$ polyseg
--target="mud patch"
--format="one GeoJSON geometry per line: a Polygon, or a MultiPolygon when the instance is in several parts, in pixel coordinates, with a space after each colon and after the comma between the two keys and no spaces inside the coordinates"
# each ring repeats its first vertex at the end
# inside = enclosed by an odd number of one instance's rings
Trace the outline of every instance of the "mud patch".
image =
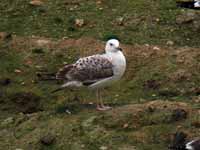
{"type": "Polygon", "coordinates": [[[186,119],[187,116],[189,112],[190,108],[186,103],[173,102],[165,101],[161,101],[157,100],[159,101],[153,101],[145,104],[141,104],[129,105],[114,109],[114,110],[108,112],[100,117],[100,119],[106,128],[116,128],[124,130],[130,129],[133,130],[139,129],[139,128],[151,125],[168,124],[185,119],[186,119]]]}
{"type": "Polygon", "coordinates": [[[42,98],[37,95],[33,93],[29,92],[18,92],[20,93],[16,93],[10,96],[10,102],[9,100],[10,105],[9,107],[15,111],[26,113],[33,113],[41,110],[40,101],[41,99],[42,98]]]}

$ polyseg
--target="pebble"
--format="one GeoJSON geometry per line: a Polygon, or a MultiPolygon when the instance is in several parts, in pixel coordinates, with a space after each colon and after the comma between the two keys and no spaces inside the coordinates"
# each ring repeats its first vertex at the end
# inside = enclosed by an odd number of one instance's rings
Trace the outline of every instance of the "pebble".
{"type": "Polygon", "coordinates": [[[169,41],[168,40],[166,44],[169,46],[173,46],[174,44],[174,42],[170,40],[169,41]]]}
{"type": "Polygon", "coordinates": [[[123,25],[124,23],[124,18],[122,17],[118,17],[116,20],[117,24],[119,25],[123,25]]]}
{"type": "Polygon", "coordinates": [[[104,146],[102,146],[98,149],[103,150],[108,150],[108,147],[104,146]]]}
{"type": "Polygon", "coordinates": [[[154,45],[153,50],[160,50],[160,48],[156,46],[155,47],[154,45]]]}
{"type": "Polygon", "coordinates": [[[75,19],[75,25],[78,27],[82,27],[85,23],[84,19],[75,19]]]}
{"type": "Polygon", "coordinates": [[[22,71],[18,69],[15,69],[14,72],[17,73],[21,73],[22,71]]]}
{"type": "Polygon", "coordinates": [[[38,0],[32,0],[32,2],[31,0],[29,4],[33,6],[40,6],[44,4],[42,1],[38,0]]]}

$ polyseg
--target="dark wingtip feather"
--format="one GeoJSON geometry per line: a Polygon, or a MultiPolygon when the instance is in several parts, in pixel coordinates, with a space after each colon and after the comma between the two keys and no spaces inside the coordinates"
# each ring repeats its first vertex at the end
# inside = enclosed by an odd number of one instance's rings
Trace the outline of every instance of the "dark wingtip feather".
{"type": "Polygon", "coordinates": [[[65,77],[69,70],[70,71],[72,67],[73,69],[73,65],[67,65],[65,66],[58,71],[56,75],[56,79],[62,79],[67,78],[65,77]]]}
{"type": "Polygon", "coordinates": [[[52,94],[62,90],[64,89],[61,87],[54,90],[50,92],[52,93],[52,94]]]}

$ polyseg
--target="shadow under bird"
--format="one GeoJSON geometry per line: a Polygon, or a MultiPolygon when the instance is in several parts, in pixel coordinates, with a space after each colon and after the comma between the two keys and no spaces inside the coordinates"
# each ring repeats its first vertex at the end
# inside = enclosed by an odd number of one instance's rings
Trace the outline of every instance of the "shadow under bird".
{"type": "Polygon", "coordinates": [[[56,76],[56,80],[62,80],[64,83],[57,89],[53,91],[53,93],[62,90],[66,88],[74,88],[87,87],[88,89],[96,92],[97,104],[97,105],[96,109],[102,111],[107,110],[112,108],[108,106],[105,106],[102,100],[101,92],[104,87],[108,86],[112,83],[117,81],[120,80],[124,73],[126,69],[126,60],[121,48],[119,46],[119,41],[115,39],[110,39],[112,40],[107,41],[105,48],[105,53],[101,54],[98,54],[86,57],[81,58],[75,62],[76,63],[66,65],[57,72],[56,76]]]}

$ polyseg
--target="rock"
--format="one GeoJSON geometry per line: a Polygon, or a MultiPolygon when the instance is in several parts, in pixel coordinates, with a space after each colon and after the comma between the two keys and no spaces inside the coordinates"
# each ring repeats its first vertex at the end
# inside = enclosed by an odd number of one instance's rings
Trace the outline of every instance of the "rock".
{"type": "Polygon", "coordinates": [[[85,23],[84,19],[75,19],[75,26],[80,27],[82,27],[85,23]]]}
{"type": "Polygon", "coordinates": [[[14,122],[14,118],[12,117],[8,117],[8,118],[4,120],[1,124],[1,125],[6,126],[13,123],[14,122]]]}
{"type": "Polygon", "coordinates": [[[104,146],[102,146],[98,149],[103,150],[108,150],[108,147],[104,146]]]}
{"type": "Polygon", "coordinates": [[[123,126],[123,128],[128,128],[129,124],[127,123],[126,122],[123,126]]]}
{"type": "Polygon", "coordinates": [[[44,3],[42,1],[38,0],[33,0],[29,2],[30,5],[35,6],[42,6],[44,3]]]}
{"type": "Polygon", "coordinates": [[[40,97],[33,93],[29,92],[18,92],[20,93],[16,93],[10,96],[11,103],[14,103],[12,104],[10,106],[15,108],[12,108],[20,112],[27,113],[31,113],[36,112],[40,110],[40,97]],[[14,106],[13,105],[14,104],[14,106]]]}
{"type": "Polygon", "coordinates": [[[123,17],[119,17],[116,19],[116,23],[119,25],[123,25],[124,23],[124,18],[123,17]]]}
{"type": "Polygon", "coordinates": [[[56,139],[55,135],[48,133],[47,135],[43,136],[40,140],[42,144],[46,145],[50,145],[54,143],[56,139]]]}
{"type": "Polygon", "coordinates": [[[173,46],[174,44],[174,42],[170,40],[169,41],[168,40],[166,44],[169,46],[173,46]]]}
{"type": "Polygon", "coordinates": [[[160,48],[156,46],[155,47],[154,45],[153,50],[160,50],[160,48]]]}
{"type": "Polygon", "coordinates": [[[183,24],[193,22],[195,19],[196,15],[195,11],[190,10],[190,12],[188,9],[187,11],[183,11],[180,15],[177,16],[176,21],[177,24],[183,24]]]}
{"type": "Polygon", "coordinates": [[[19,69],[15,69],[14,72],[16,73],[20,73],[23,72],[19,69]]]}
{"type": "Polygon", "coordinates": [[[173,110],[171,117],[171,119],[170,119],[172,122],[177,121],[179,121],[187,118],[187,114],[189,114],[183,109],[178,108],[178,109],[173,110]]]}

